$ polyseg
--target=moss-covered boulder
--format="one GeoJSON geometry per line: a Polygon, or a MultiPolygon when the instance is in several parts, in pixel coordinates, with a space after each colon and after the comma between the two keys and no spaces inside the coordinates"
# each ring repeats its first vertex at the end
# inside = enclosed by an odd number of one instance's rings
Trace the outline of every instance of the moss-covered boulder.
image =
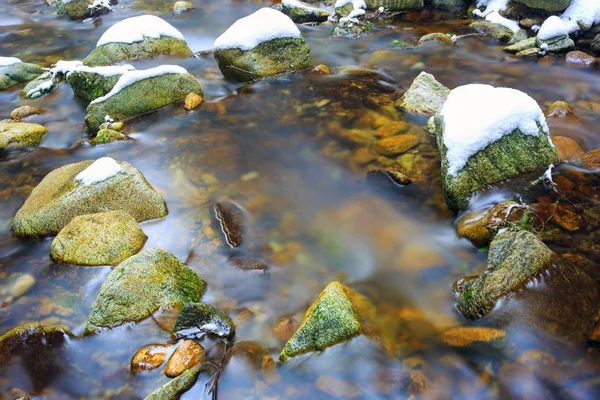
{"type": "Polygon", "coordinates": [[[334,281],[327,285],[307,311],[298,329],[287,343],[280,354],[279,359],[285,361],[292,357],[311,352],[321,351],[338,343],[346,341],[364,332],[363,326],[368,300],[341,283],[334,281]]]}
{"type": "Polygon", "coordinates": [[[366,5],[368,9],[377,9],[383,7],[388,10],[393,11],[422,10],[424,6],[424,0],[365,0],[366,5]]]}
{"type": "Polygon", "coordinates": [[[263,8],[252,14],[235,22],[232,26],[215,41],[215,48],[214,55],[220,69],[224,76],[243,82],[254,80],[269,76],[310,68],[312,64],[310,49],[301,35],[298,29],[290,18],[281,12],[268,8],[263,8]],[[268,33],[274,29],[279,33],[275,37],[268,33]]]}
{"type": "Polygon", "coordinates": [[[235,335],[235,326],[232,320],[221,310],[207,304],[194,303],[190,303],[185,305],[179,314],[173,330],[178,337],[188,337],[196,335],[202,335],[207,333],[230,339],[235,335]]]}
{"type": "Polygon", "coordinates": [[[525,5],[529,8],[541,10],[549,12],[557,12],[566,10],[570,4],[572,0],[511,0],[513,3],[517,3],[525,5]]]}
{"type": "Polygon", "coordinates": [[[90,214],[74,217],[69,224],[62,229],[52,243],[50,249],[51,258],[57,262],[71,264],[92,266],[107,265],[115,266],[141,250],[147,240],[146,236],[133,217],[125,211],[119,210],[94,214],[90,214]]]}
{"type": "Polygon", "coordinates": [[[374,27],[373,23],[369,22],[366,22],[361,24],[351,23],[341,23],[335,24],[331,34],[331,36],[336,38],[353,39],[359,39],[364,37],[368,34],[373,31],[374,27]]]}
{"type": "Polygon", "coordinates": [[[503,49],[508,52],[516,54],[522,51],[528,50],[537,47],[536,43],[537,39],[536,37],[532,37],[517,42],[508,46],[507,46],[503,49]]]}
{"type": "Polygon", "coordinates": [[[282,12],[291,18],[295,23],[318,22],[323,22],[327,20],[330,15],[328,11],[314,6],[299,0],[282,0],[282,12]]]}
{"type": "Polygon", "coordinates": [[[434,76],[425,72],[421,72],[415,79],[409,88],[395,104],[398,107],[412,113],[431,115],[435,114],[448,97],[450,90],[436,80],[434,76]]]}
{"type": "Polygon", "coordinates": [[[110,143],[114,141],[125,140],[129,139],[128,136],[122,133],[115,130],[109,129],[100,129],[97,133],[95,137],[91,141],[94,145],[102,144],[106,144],[110,143]]]}
{"type": "Polygon", "coordinates": [[[110,11],[111,9],[108,0],[104,2],[91,0],[57,0],[56,5],[57,15],[66,15],[73,20],[79,20],[102,14],[110,11]]]}
{"type": "Polygon", "coordinates": [[[125,210],[139,222],[162,217],[167,215],[167,208],[164,200],[147,181],[138,169],[126,162],[117,162],[121,169],[117,174],[97,183],[87,184],[75,178],[93,164],[93,159],[77,163],[65,165],[49,173],[32,192],[30,196],[16,214],[12,222],[12,231],[15,236],[24,237],[49,236],[57,234],[76,216],[101,212],[109,210],[125,210]]]}
{"type": "Polygon", "coordinates": [[[192,270],[181,262],[173,255],[165,251],[156,249],[147,249],[123,262],[110,273],[102,285],[99,294],[91,308],[86,328],[86,334],[92,334],[101,328],[112,328],[130,322],[138,322],[148,317],[161,308],[169,308],[182,309],[185,304],[199,301],[205,290],[205,282],[192,270]]]}
{"type": "Polygon", "coordinates": [[[21,92],[20,95],[22,98],[33,99],[40,97],[46,94],[51,92],[57,85],[59,81],[50,71],[46,71],[34,79],[27,83],[21,92]]]}
{"type": "Polygon", "coordinates": [[[33,80],[44,72],[42,68],[34,64],[21,62],[19,59],[6,57],[0,57],[0,91],[3,91],[15,85],[33,80]]]}
{"type": "Polygon", "coordinates": [[[575,49],[575,42],[567,35],[557,37],[548,39],[542,39],[538,36],[536,39],[536,47],[540,48],[552,53],[566,53],[575,49]]]}
{"type": "Polygon", "coordinates": [[[513,31],[508,28],[501,25],[490,22],[485,20],[475,21],[469,26],[476,31],[484,34],[489,36],[498,41],[505,43],[509,42],[513,36],[513,31]]]}
{"type": "Polygon", "coordinates": [[[135,69],[129,65],[123,66],[95,67],[80,67],[66,75],[66,79],[76,96],[88,102],[90,102],[109,93],[115,85],[123,73],[135,69]]]}
{"type": "Polygon", "coordinates": [[[48,133],[47,129],[43,126],[38,124],[12,121],[13,120],[2,120],[0,123],[0,150],[7,150],[28,147],[38,146],[43,137],[48,133]]]}
{"type": "Polygon", "coordinates": [[[73,336],[69,329],[63,326],[45,326],[35,322],[30,322],[19,326],[11,330],[0,337],[0,360],[3,363],[8,362],[11,358],[22,356],[28,353],[40,351],[44,349],[50,350],[53,347],[59,346],[63,344],[67,336],[73,336]]]}
{"type": "Polygon", "coordinates": [[[197,378],[200,373],[200,369],[193,369],[191,370],[187,370],[177,377],[173,379],[143,399],[146,400],[178,400],[184,392],[188,391],[195,383],[197,378]]]}

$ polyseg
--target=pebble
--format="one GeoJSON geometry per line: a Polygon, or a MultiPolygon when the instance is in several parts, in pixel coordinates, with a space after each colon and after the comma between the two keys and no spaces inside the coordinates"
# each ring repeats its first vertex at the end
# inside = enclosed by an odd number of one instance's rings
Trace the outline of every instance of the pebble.
{"type": "Polygon", "coordinates": [[[372,152],[369,148],[365,147],[360,147],[362,148],[359,148],[355,151],[353,159],[358,163],[362,165],[363,164],[367,164],[373,161],[377,158],[377,155],[372,152]]]}
{"type": "Polygon", "coordinates": [[[572,139],[567,137],[561,136],[552,136],[552,141],[556,148],[559,156],[560,160],[571,161],[579,161],[584,153],[584,151],[579,144],[572,139]]]}
{"type": "Polygon", "coordinates": [[[29,274],[22,274],[16,279],[12,285],[9,293],[12,298],[16,298],[21,296],[28,292],[31,288],[35,285],[36,281],[35,277],[29,274]]]}
{"type": "Polygon", "coordinates": [[[374,133],[376,137],[381,138],[386,138],[394,136],[407,131],[409,128],[409,124],[404,121],[393,121],[393,122],[380,126],[374,133]]]}
{"type": "Polygon", "coordinates": [[[330,74],[330,70],[327,65],[322,64],[318,64],[313,70],[322,74],[328,75],[330,74]]]}
{"type": "Polygon", "coordinates": [[[293,335],[300,325],[298,321],[295,318],[291,317],[280,321],[277,325],[273,330],[273,335],[279,340],[283,342],[287,342],[293,335]]]}
{"type": "Polygon", "coordinates": [[[167,363],[164,372],[169,377],[177,377],[187,370],[203,362],[206,357],[203,347],[192,340],[186,340],[179,345],[167,363]]]}
{"type": "Polygon", "coordinates": [[[178,1],[174,4],[173,9],[176,14],[179,14],[190,11],[194,8],[192,3],[187,1],[178,1]]]}
{"type": "Polygon", "coordinates": [[[411,134],[403,134],[379,140],[375,143],[375,147],[378,153],[387,156],[393,156],[404,153],[416,146],[420,143],[420,139],[418,136],[411,134]]]}
{"type": "Polygon", "coordinates": [[[168,351],[171,346],[163,344],[150,344],[139,349],[133,357],[130,363],[130,369],[132,373],[137,374],[146,371],[150,371],[159,367],[164,363],[168,351]]]}
{"type": "Polygon", "coordinates": [[[10,115],[13,120],[18,121],[19,121],[29,116],[33,115],[40,114],[39,110],[33,107],[29,106],[23,106],[13,110],[10,115]]]}
{"type": "Polygon", "coordinates": [[[201,105],[204,101],[203,97],[197,94],[192,92],[187,95],[184,102],[184,109],[188,111],[194,110],[195,109],[201,105]]]}

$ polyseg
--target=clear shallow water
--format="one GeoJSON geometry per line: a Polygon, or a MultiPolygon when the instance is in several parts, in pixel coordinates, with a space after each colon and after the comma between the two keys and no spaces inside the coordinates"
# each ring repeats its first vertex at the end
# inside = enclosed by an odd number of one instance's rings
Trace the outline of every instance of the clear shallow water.
{"type": "MultiPolygon", "coordinates": [[[[425,119],[397,113],[390,104],[395,89],[405,90],[422,69],[449,87],[476,82],[517,88],[530,94],[544,107],[556,100],[569,100],[582,120],[580,124],[551,124],[551,134],[572,137],[587,151],[600,147],[599,120],[587,102],[600,102],[600,75],[597,70],[569,69],[558,59],[552,67],[541,67],[536,61],[515,59],[503,52],[499,45],[470,36],[451,48],[433,44],[412,49],[397,49],[390,43],[397,38],[412,43],[427,32],[470,33],[469,29],[447,16],[424,11],[418,21],[399,20],[378,28],[370,37],[355,41],[329,38],[330,25],[300,28],[311,48],[314,64],[326,63],[335,73],[328,77],[303,72],[246,86],[224,81],[212,56],[180,60],[160,58],[135,64],[138,69],[170,62],[180,64],[200,80],[208,103],[188,114],[177,104],[128,121],[128,133],[134,140],[101,146],[71,146],[87,136],[83,122],[86,107],[73,97],[70,87],[64,83],[47,96],[31,101],[19,100],[20,87],[0,94],[0,115],[7,118],[11,110],[25,103],[46,111],[30,120],[44,124],[50,131],[38,149],[0,154],[0,285],[8,286],[13,273],[28,272],[36,277],[36,285],[23,296],[0,309],[0,334],[28,320],[64,325],[81,335],[89,308],[110,269],[55,265],[48,257],[51,240],[17,240],[10,236],[10,221],[33,187],[50,171],[65,164],[107,156],[134,164],[164,197],[170,212],[166,218],[140,224],[149,237],[146,247],[169,250],[201,275],[209,285],[203,301],[225,310],[232,317],[251,313],[247,323],[239,325],[235,342],[256,341],[275,359],[283,345],[271,332],[282,318],[293,316],[299,320],[325,284],[338,279],[375,301],[382,333],[379,341],[361,337],[316,355],[278,367],[278,380],[260,372],[261,359],[230,362],[219,380],[219,398],[319,398],[340,397],[399,398],[414,394],[437,398],[510,397],[527,392],[540,397],[595,398],[597,354],[594,346],[569,346],[541,332],[527,333],[513,327],[510,351],[457,352],[440,344],[436,337],[441,330],[466,323],[453,308],[450,285],[460,276],[482,271],[487,255],[454,235],[454,216],[443,206],[435,145],[424,129],[425,119]],[[409,131],[419,136],[423,143],[402,162],[415,184],[401,189],[368,186],[364,181],[365,168],[352,158],[356,144],[345,135],[351,130],[372,131],[377,116],[409,122],[409,131]],[[211,234],[211,204],[222,199],[234,200],[246,209],[249,221],[246,256],[266,262],[270,268],[269,279],[227,272],[219,236],[211,234]],[[556,358],[553,373],[541,377],[514,361],[534,350],[544,351],[556,358]]],[[[46,65],[61,59],[85,58],[103,32],[114,22],[150,11],[178,27],[194,51],[208,50],[215,38],[234,21],[267,3],[210,1],[197,3],[195,12],[174,16],[169,2],[121,2],[112,13],[92,21],[76,22],[54,17],[53,8],[34,2],[8,2],[0,19],[0,54],[46,65]]],[[[31,360],[15,360],[0,370],[0,398],[12,398],[34,390],[50,398],[142,398],[168,380],[159,369],[139,376],[129,373],[129,361],[139,347],[151,343],[167,343],[170,337],[151,319],[92,337],[71,340],[65,350],[54,355],[63,368],[52,372],[34,370],[31,360]]],[[[185,398],[211,397],[204,389],[212,371],[206,371],[185,398]]],[[[507,199],[522,189],[510,186],[495,195],[507,199]]],[[[523,194],[526,199],[546,195],[544,186],[523,194]]],[[[595,241],[595,226],[577,235],[595,241]]],[[[600,255],[591,250],[587,257],[597,263],[600,255]]],[[[210,358],[221,359],[218,346],[210,358]]],[[[552,245],[569,248],[564,240],[552,245]]]]}

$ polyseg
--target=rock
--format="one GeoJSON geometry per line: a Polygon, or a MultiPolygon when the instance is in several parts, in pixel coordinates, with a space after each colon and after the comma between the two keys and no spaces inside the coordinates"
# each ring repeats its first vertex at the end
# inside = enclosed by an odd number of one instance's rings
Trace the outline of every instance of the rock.
{"type": "Polygon", "coordinates": [[[38,109],[28,106],[22,106],[15,109],[11,112],[11,118],[15,121],[19,121],[32,115],[36,115],[41,113],[38,109]]]}
{"type": "Polygon", "coordinates": [[[133,357],[130,363],[130,371],[135,374],[153,370],[161,366],[164,362],[171,346],[172,345],[158,344],[150,344],[139,349],[133,357]]]}
{"type": "Polygon", "coordinates": [[[107,144],[114,141],[119,140],[128,140],[129,138],[128,136],[122,133],[115,130],[109,129],[100,129],[92,140],[93,144],[97,145],[100,144],[107,144]]]}
{"type": "Polygon", "coordinates": [[[591,48],[596,54],[600,54],[600,34],[599,34],[595,36],[594,39],[591,44],[591,48]]]}
{"type": "Polygon", "coordinates": [[[512,2],[522,4],[530,8],[535,9],[541,10],[549,12],[555,12],[562,11],[566,10],[572,0],[512,0],[512,2]]]}
{"type": "Polygon", "coordinates": [[[311,68],[312,60],[309,47],[291,19],[281,12],[268,8],[262,8],[253,14],[237,21],[215,41],[214,56],[223,75],[230,78],[243,82],[288,72],[311,68]],[[264,41],[263,31],[270,28],[275,23],[280,30],[284,28],[286,36],[264,41]],[[240,41],[239,35],[244,34],[243,45],[240,41]]]}
{"type": "Polygon", "coordinates": [[[509,29],[501,25],[482,20],[471,23],[469,26],[476,31],[487,35],[498,41],[503,42],[509,42],[513,36],[513,32],[509,29]]]}
{"type": "Polygon", "coordinates": [[[70,264],[92,266],[110,265],[115,266],[141,250],[146,242],[147,237],[134,218],[127,212],[120,210],[114,210],[100,213],[83,215],[74,217],[59,233],[52,243],[50,249],[51,258],[56,262],[70,264]]]}
{"type": "Polygon", "coordinates": [[[40,75],[36,78],[27,83],[19,95],[23,98],[30,99],[34,99],[42,96],[52,91],[56,87],[59,82],[58,80],[55,80],[53,73],[48,70],[40,75]]]}
{"type": "Polygon", "coordinates": [[[191,11],[195,8],[194,7],[192,3],[187,1],[176,1],[173,7],[173,10],[175,14],[180,14],[191,11]]]}
{"type": "Polygon", "coordinates": [[[433,41],[438,42],[444,44],[453,45],[454,43],[451,37],[443,33],[432,33],[425,35],[420,38],[418,44],[421,45],[427,42],[431,42],[433,41]]]}
{"type": "Polygon", "coordinates": [[[399,100],[394,104],[398,107],[412,113],[431,115],[435,114],[448,97],[450,90],[435,80],[434,76],[425,72],[421,72],[413,82],[409,88],[399,100]]]}
{"type": "Polygon", "coordinates": [[[4,91],[15,85],[33,80],[44,72],[42,68],[34,64],[26,63],[22,62],[18,59],[14,59],[15,63],[2,62],[3,57],[0,57],[0,91],[4,91]]]}
{"type": "Polygon", "coordinates": [[[147,249],[138,254],[131,257],[112,270],[102,285],[99,294],[91,308],[85,331],[87,335],[95,333],[98,329],[115,327],[128,322],[138,322],[148,317],[161,308],[182,309],[186,303],[199,301],[205,290],[205,282],[192,270],[181,262],[174,256],[166,251],[155,249],[147,249]]]}
{"type": "Polygon", "coordinates": [[[468,8],[470,4],[470,0],[430,0],[430,4],[434,9],[438,9],[446,11],[455,11],[464,10],[468,8]]]}
{"type": "Polygon", "coordinates": [[[219,221],[227,242],[232,247],[239,247],[243,244],[244,222],[244,214],[242,210],[238,205],[231,201],[226,200],[226,201],[217,202],[214,206],[214,210],[216,218],[219,221]]]}
{"type": "Polygon", "coordinates": [[[548,129],[542,111],[534,100],[524,93],[514,89],[496,88],[486,85],[466,85],[453,90],[435,118],[437,146],[441,156],[442,166],[442,181],[446,205],[453,210],[465,209],[472,194],[492,184],[525,174],[547,169],[549,165],[558,162],[558,155],[548,136],[548,129]],[[473,124],[469,122],[471,113],[477,113],[479,123],[473,124]]]}
{"type": "Polygon", "coordinates": [[[298,329],[300,324],[298,322],[295,318],[285,318],[276,325],[273,329],[273,336],[279,340],[283,342],[287,342],[293,336],[294,332],[298,329]]]}
{"type": "Polygon", "coordinates": [[[504,47],[504,50],[508,52],[516,54],[526,50],[530,50],[537,47],[536,42],[537,41],[536,37],[531,37],[533,38],[528,38],[517,42],[517,43],[504,47]]]}
{"type": "Polygon", "coordinates": [[[192,340],[186,340],[180,344],[170,358],[165,367],[165,375],[172,378],[179,376],[184,372],[203,362],[206,357],[203,347],[192,340]]]}
{"type": "Polygon", "coordinates": [[[279,358],[282,362],[292,357],[310,352],[321,351],[338,343],[346,341],[360,334],[362,330],[362,323],[357,306],[362,300],[358,301],[357,296],[363,297],[354,292],[349,288],[338,282],[330,282],[307,311],[298,329],[287,343],[280,354],[279,358]]]}
{"type": "Polygon", "coordinates": [[[35,286],[36,280],[33,275],[25,273],[13,273],[3,280],[5,285],[0,290],[0,303],[10,303],[19,297],[25,294],[34,286],[35,286]]]}
{"type": "Polygon", "coordinates": [[[381,7],[389,11],[398,11],[419,10],[423,9],[424,5],[424,0],[365,0],[368,9],[378,9],[381,7]]]}
{"type": "Polygon", "coordinates": [[[318,22],[326,22],[330,15],[328,11],[298,0],[282,0],[282,12],[291,18],[295,23],[318,22]]]}
{"type": "Polygon", "coordinates": [[[173,330],[179,338],[183,337],[202,336],[207,333],[215,335],[223,338],[232,339],[235,334],[235,326],[230,318],[222,311],[208,304],[188,303],[182,309],[178,316],[173,330]]]}
{"type": "Polygon", "coordinates": [[[326,394],[331,398],[345,398],[351,399],[361,397],[362,391],[350,382],[344,381],[329,375],[320,375],[315,382],[315,387],[326,394]]]}
{"type": "Polygon", "coordinates": [[[100,2],[92,0],[57,0],[56,3],[57,15],[66,15],[73,20],[79,20],[102,14],[111,11],[111,7],[108,1],[104,2],[100,1],[100,2]]]}
{"type": "Polygon", "coordinates": [[[75,96],[89,102],[106,95],[110,92],[122,75],[126,72],[135,69],[129,65],[124,66],[104,67],[85,67],[77,68],[66,75],[66,79],[73,90],[75,96]]]}
{"type": "Polygon", "coordinates": [[[124,88],[117,83],[118,89],[109,93],[105,96],[92,101],[86,110],[88,114],[85,119],[88,129],[92,132],[98,132],[100,125],[105,122],[107,114],[113,121],[118,121],[154,110],[178,101],[184,100],[190,92],[202,96],[203,92],[196,78],[180,67],[164,66],[142,71],[131,71],[122,75],[119,82],[123,82],[124,88]],[[150,76],[145,79],[130,81],[137,76],[150,76]]]}
{"type": "Polygon", "coordinates": [[[506,342],[506,332],[499,329],[484,327],[457,327],[455,328],[451,328],[438,335],[442,341],[450,346],[458,348],[471,348],[475,346],[488,345],[487,347],[503,348],[506,342]]]}
{"type": "Polygon", "coordinates": [[[198,368],[193,370],[187,370],[179,376],[170,381],[154,392],[147,396],[144,400],[178,400],[182,394],[192,387],[201,371],[198,368]]]}
{"type": "Polygon", "coordinates": [[[420,139],[418,136],[411,134],[404,134],[378,140],[375,144],[375,148],[377,152],[383,155],[388,156],[393,156],[404,153],[416,146],[420,143],[420,139]]]}
{"type": "Polygon", "coordinates": [[[562,101],[556,101],[547,109],[545,114],[547,118],[556,118],[575,117],[574,109],[569,103],[562,101]]]}
{"type": "Polygon", "coordinates": [[[516,44],[523,41],[528,39],[528,35],[527,34],[523,29],[520,29],[513,33],[513,34],[508,43],[510,45],[516,44]]]}
{"type": "Polygon", "coordinates": [[[598,60],[594,57],[584,52],[580,51],[572,51],[566,54],[565,60],[568,66],[583,67],[592,67],[598,65],[598,60]]]}
{"type": "Polygon", "coordinates": [[[359,39],[365,37],[369,33],[373,31],[374,27],[372,23],[368,22],[363,24],[349,23],[339,23],[335,25],[332,31],[331,36],[336,38],[353,39],[359,39]]]}
{"type": "Polygon", "coordinates": [[[42,356],[54,346],[61,346],[65,341],[67,336],[73,336],[69,329],[63,326],[44,326],[36,322],[31,322],[19,326],[0,336],[0,361],[5,364],[14,357],[25,356],[31,355],[36,356],[36,354],[30,354],[39,352],[38,356],[42,356]]]}
{"type": "Polygon", "coordinates": [[[490,245],[486,269],[481,275],[463,278],[456,282],[453,289],[457,307],[461,313],[470,319],[477,319],[488,314],[489,323],[517,324],[523,328],[531,327],[544,330],[574,342],[582,343],[589,337],[594,325],[594,317],[598,308],[600,297],[600,286],[584,272],[568,264],[557,256],[529,231],[507,231],[497,235],[490,245]]]}
{"type": "Polygon", "coordinates": [[[579,144],[572,139],[567,137],[559,136],[552,137],[552,141],[556,148],[560,160],[569,161],[580,161],[584,151],[579,144]]]}
{"type": "Polygon", "coordinates": [[[0,150],[9,150],[27,147],[34,147],[39,145],[42,139],[48,132],[44,126],[37,124],[21,122],[17,122],[10,120],[2,120],[0,123],[0,150]]]}
{"type": "MultiPolygon", "coordinates": [[[[225,362],[226,366],[223,372],[221,382],[231,383],[236,382],[236,387],[249,384],[253,387],[257,380],[263,380],[270,384],[278,383],[280,379],[277,369],[277,364],[269,354],[269,352],[258,343],[250,341],[236,342],[233,347],[228,351],[225,362]]],[[[230,398],[227,394],[224,398],[230,398]]]]}
{"type": "Polygon", "coordinates": [[[190,92],[186,97],[184,103],[184,109],[188,111],[190,111],[200,106],[204,101],[203,97],[199,95],[196,93],[190,92]]]}
{"type": "Polygon", "coordinates": [[[15,236],[22,237],[30,237],[56,235],[62,229],[75,217],[79,215],[90,214],[110,210],[122,210],[128,212],[139,222],[164,217],[167,213],[166,205],[163,198],[158,194],[146,180],[137,168],[126,162],[117,162],[122,170],[115,175],[101,182],[88,185],[76,180],[77,175],[85,170],[93,164],[93,159],[77,163],[65,165],[49,173],[32,192],[12,221],[12,231],[15,236]]]}
{"type": "Polygon", "coordinates": [[[536,47],[532,48],[531,48],[520,51],[517,53],[516,54],[517,57],[538,57],[540,53],[540,49],[536,47]]]}
{"type": "Polygon", "coordinates": [[[314,71],[324,75],[329,75],[331,74],[330,70],[328,66],[323,64],[319,64],[313,69],[314,71]]]}
{"type": "Polygon", "coordinates": [[[232,257],[228,259],[227,264],[229,266],[236,269],[246,271],[256,271],[263,275],[268,275],[268,266],[263,263],[240,257],[232,257]]]}
{"type": "Polygon", "coordinates": [[[408,177],[400,172],[396,171],[387,170],[381,169],[374,169],[367,172],[367,182],[376,184],[384,178],[385,179],[384,183],[389,184],[389,181],[393,182],[396,185],[401,185],[403,186],[412,183],[412,180],[408,177]]]}
{"type": "Polygon", "coordinates": [[[596,169],[600,168],[600,148],[599,148],[584,154],[582,157],[584,168],[589,169],[596,169]]]}
{"type": "Polygon", "coordinates": [[[83,64],[90,66],[112,65],[122,61],[133,61],[151,58],[161,55],[168,55],[181,58],[191,57],[193,53],[187,44],[183,35],[172,26],[160,18],[152,15],[143,15],[119,21],[108,29],[99,40],[96,48],[83,60],[83,64]],[[161,36],[157,38],[148,36],[144,28],[151,26],[161,31],[161,36]],[[114,42],[123,36],[129,37],[135,34],[137,40],[131,43],[114,42]]]}
{"type": "Polygon", "coordinates": [[[561,203],[556,205],[555,211],[552,215],[552,221],[565,230],[569,232],[575,232],[584,229],[587,225],[587,221],[583,215],[581,215],[581,209],[577,208],[570,204],[565,204],[561,203]]]}
{"type": "Polygon", "coordinates": [[[536,47],[543,49],[551,53],[566,53],[570,51],[575,49],[575,44],[573,40],[567,35],[548,39],[541,40],[539,36],[536,39],[536,47]]]}

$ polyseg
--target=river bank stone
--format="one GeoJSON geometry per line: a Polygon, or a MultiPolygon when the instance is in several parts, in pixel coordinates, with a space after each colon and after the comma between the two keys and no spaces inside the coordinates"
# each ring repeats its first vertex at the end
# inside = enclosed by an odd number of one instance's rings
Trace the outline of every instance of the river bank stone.
{"type": "Polygon", "coordinates": [[[448,97],[450,90],[436,80],[434,76],[425,72],[421,72],[415,79],[409,88],[395,104],[395,106],[412,113],[431,115],[435,114],[448,97]]]}
{"type": "Polygon", "coordinates": [[[15,85],[33,80],[44,72],[42,68],[34,64],[19,62],[11,65],[0,66],[0,91],[4,91],[15,85]]]}
{"type": "Polygon", "coordinates": [[[43,138],[48,132],[44,126],[37,124],[13,121],[11,120],[2,120],[0,123],[0,150],[9,150],[27,147],[33,147],[38,146],[43,138]]]}
{"type": "Polygon", "coordinates": [[[504,47],[504,50],[508,52],[516,54],[526,50],[530,50],[531,49],[536,48],[537,44],[536,45],[537,39],[536,37],[532,37],[517,42],[517,43],[504,47]]]}
{"type": "Polygon", "coordinates": [[[177,377],[170,381],[154,392],[147,396],[144,400],[178,400],[182,394],[191,388],[195,383],[197,378],[200,373],[200,369],[196,369],[192,370],[187,370],[177,377]]]}
{"type": "Polygon", "coordinates": [[[112,270],[102,285],[97,298],[91,308],[85,331],[87,335],[95,333],[99,329],[115,327],[130,322],[138,322],[148,317],[161,308],[170,308],[181,309],[187,303],[199,301],[205,290],[205,282],[192,270],[181,262],[174,256],[166,251],[155,249],[147,249],[138,254],[131,257],[112,270]]]}
{"type": "Polygon", "coordinates": [[[147,239],[145,234],[136,221],[129,213],[121,210],[115,210],[101,213],[84,215],[75,217],[62,229],[52,243],[50,249],[51,257],[55,262],[79,265],[94,266],[108,265],[115,266],[141,250],[147,239]]]}
{"type": "Polygon", "coordinates": [[[505,43],[509,42],[513,36],[513,32],[509,29],[501,25],[493,23],[488,21],[483,20],[481,21],[476,21],[469,25],[473,29],[478,32],[485,34],[500,42],[505,43]]]}
{"type": "Polygon", "coordinates": [[[295,23],[318,22],[324,22],[329,18],[330,14],[328,11],[298,0],[282,0],[282,12],[291,18],[295,23]]]}
{"type": "Polygon", "coordinates": [[[36,237],[54,235],[58,233],[75,217],[79,215],[90,214],[111,210],[125,210],[139,222],[162,217],[168,214],[166,205],[161,195],[156,192],[143,176],[139,170],[127,162],[118,162],[121,172],[101,182],[89,185],[82,184],[75,179],[77,175],[88,168],[94,161],[88,160],[77,163],[65,165],[51,172],[38,184],[24,204],[18,211],[13,219],[11,228],[14,235],[18,237],[36,237]]]}
{"type": "Polygon", "coordinates": [[[529,8],[541,10],[549,12],[557,12],[566,10],[570,4],[571,0],[512,0],[513,3],[517,3],[525,5],[529,8]]]}
{"type": "Polygon", "coordinates": [[[182,309],[178,316],[173,330],[177,337],[188,337],[194,335],[202,336],[205,333],[213,334],[224,338],[231,339],[235,334],[235,326],[232,320],[222,311],[208,304],[192,303],[188,303],[182,309]]]}

